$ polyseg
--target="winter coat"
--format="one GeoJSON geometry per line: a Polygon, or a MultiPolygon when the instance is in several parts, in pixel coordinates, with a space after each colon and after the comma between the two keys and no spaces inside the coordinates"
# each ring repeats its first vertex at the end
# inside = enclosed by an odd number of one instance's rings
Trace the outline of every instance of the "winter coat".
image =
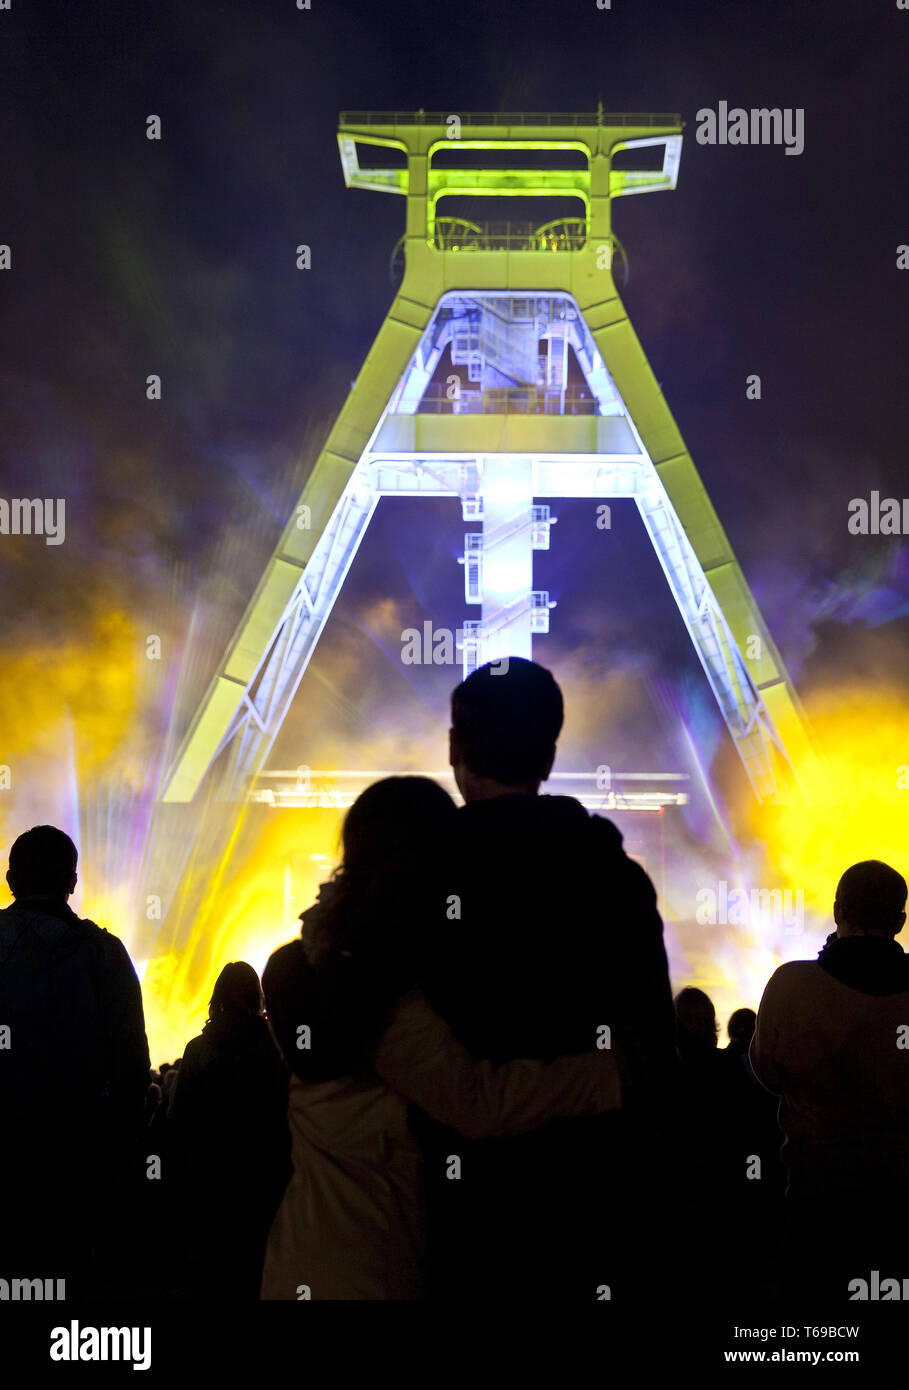
{"type": "Polygon", "coordinates": [[[78,917],[62,899],[21,898],[0,913],[0,1023],[9,1029],[8,1046],[0,1048],[0,1110],[4,1129],[0,1153],[0,1187],[5,1247],[8,1252],[21,1236],[33,1265],[43,1248],[61,1252],[79,1247],[98,1226],[101,1206],[114,1202],[128,1164],[137,1160],[150,1067],[141,995],[135,970],[121,941],[92,922],[78,917]]]}
{"type": "Polygon", "coordinates": [[[441,1122],[471,1136],[524,1133],[560,1116],[596,1114],[617,1107],[622,1099],[618,1064],[613,1054],[599,1050],[551,1064],[522,1059],[497,1068],[468,1054],[416,990],[405,994],[382,1021],[374,1053],[352,1055],[344,1022],[331,1039],[339,1018],[357,1022],[349,1000],[365,1000],[369,989],[354,960],[317,948],[312,919],[303,939],[280,949],[271,959],[262,980],[270,1017],[295,1078],[291,1081],[288,1112],[293,1144],[293,1175],[269,1235],[262,1288],[264,1299],[417,1299],[424,1295],[424,1224],[421,1151],[410,1126],[410,1100],[441,1122]],[[298,1047],[300,1026],[311,1028],[310,1046],[298,1047]],[[331,1076],[343,1058],[352,1069],[331,1076]]]}
{"type": "Polygon", "coordinates": [[[816,961],[794,961],[779,966],[765,988],[750,1051],[753,1070],[763,1086],[780,1097],[779,1120],[785,1139],[781,1153],[789,1171],[788,1197],[819,1199],[840,1193],[902,1193],[902,1206],[909,1198],[909,1069],[905,1029],[909,1021],[909,958],[894,940],[882,937],[831,937],[816,961]]]}
{"type": "Polygon", "coordinates": [[[10,1048],[0,1051],[0,1084],[4,1113],[5,1149],[13,1136],[24,1145],[41,1142],[73,1123],[99,1137],[103,1132],[136,1131],[141,1127],[150,1067],[140,986],[123,942],[89,920],[80,919],[64,901],[34,897],[20,900],[0,913],[0,1020],[10,1028],[10,1048]]]}

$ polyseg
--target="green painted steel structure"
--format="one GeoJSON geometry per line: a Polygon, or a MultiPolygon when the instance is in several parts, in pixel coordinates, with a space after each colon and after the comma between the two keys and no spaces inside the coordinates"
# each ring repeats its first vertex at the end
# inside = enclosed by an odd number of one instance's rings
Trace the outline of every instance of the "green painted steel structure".
{"type": "Polygon", "coordinates": [[[613,274],[612,199],[676,187],[683,123],[676,115],[587,114],[348,112],[339,118],[339,150],[347,186],[395,193],[405,198],[404,272],[400,287],[174,762],[162,800],[190,801],[216,760],[222,798],[243,798],[262,768],[380,495],[391,491],[461,493],[482,485],[469,461],[512,456],[535,460],[535,479],[552,474],[546,495],[575,495],[572,487],[559,492],[559,460],[596,462],[587,496],[634,495],[756,794],[762,800],[805,795],[803,771],[814,757],[800,703],[617,292],[613,274]],[[599,373],[614,401],[599,415],[529,414],[520,406],[502,413],[432,413],[420,408],[433,334],[444,306],[469,300],[486,314],[494,296],[576,308],[593,386],[599,373]],[[546,227],[491,227],[444,217],[444,197],[573,198],[584,207],[581,220],[553,219],[546,227]],[[637,481],[622,484],[616,471],[629,449],[606,438],[621,419],[632,440],[637,481]],[[660,167],[631,168],[614,164],[618,151],[662,151],[660,167]],[[421,465],[408,481],[382,486],[381,469],[408,469],[407,459],[421,465]],[[362,167],[363,149],[398,151],[383,167],[362,167]],[[504,152],[513,152],[515,168],[486,168],[504,152]],[[415,481],[428,467],[431,485],[415,481]]]}

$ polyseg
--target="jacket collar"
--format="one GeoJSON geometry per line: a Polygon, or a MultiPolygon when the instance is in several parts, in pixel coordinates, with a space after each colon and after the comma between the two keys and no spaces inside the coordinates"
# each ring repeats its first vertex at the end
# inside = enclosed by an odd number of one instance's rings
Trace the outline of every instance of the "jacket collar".
{"type": "Polygon", "coordinates": [[[841,982],[862,992],[873,995],[885,995],[909,990],[909,958],[896,941],[888,937],[873,936],[839,937],[832,932],[819,954],[818,962],[825,971],[841,982]]]}
{"type": "Polygon", "coordinates": [[[31,912],[41,915],[55,917],[68,922],[77,922],[81,920],[68,904],[63,899],[42,895],[31,895],[29,896],[16,898],[8,910],[14,910],[31,912]]]}

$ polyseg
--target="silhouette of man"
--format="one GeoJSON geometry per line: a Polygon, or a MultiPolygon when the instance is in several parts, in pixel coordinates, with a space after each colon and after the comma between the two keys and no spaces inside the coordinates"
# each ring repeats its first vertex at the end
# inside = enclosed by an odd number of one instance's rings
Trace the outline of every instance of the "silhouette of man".
{"type": "Polygon", "coordinates": [[[67,1279],[67,1294],[98,1286],[86,1282],[96,1276],[116,1282],[121,1271],[97,1267],[111,1258],[112,1229],[125,1218],[118,1201],[128,1189],[128,1165],[135,1163],[150,1072],[140,986],[127,952],[119,939],[74,913],[67,902],[76,885],[77,849],[65,832],[46,824],[26,831],[12,845],[6,879],[16,902],[0,912],[0,1071],[0,1096],[4,1125],[0,1157],[0,1259],[16,1275],[67,1279]]]}
{"type": "Polygon", "coordinates": [[[758,1081],[780,1097],[779,1122],[785,1138],[781,1153],[788,1170],[787,1201],[789,1212],[794,1280],[802,1289],[846,1301],[849,1278],[867,1278],[872,1267],[883,1273],[888,1261],[905,1262],[909,1225],[905,1216],[909,1199],[909,1051],[909,958],[894,939],[906,921],[907,883],[899,873],[881,861],[869,860],[852,865],[839,880],[833,910],[836,931],[830,934],[816,961],[793,961],[778,967],[765,988],[749,1053],[758,1081]]]}
{"type": "Polygon", "coordinates": [[[466,805],[458,811],[440,927],[432,936],[422,983],[431,1002],[472,1054],[500,1062],[519,1057],[549,1058],[613,1044],[626,1070],[627,1110],[620,1116],[564,1120],[526,1137],[472,1142],[424,1121],[430,1298],[493,1301],[525,1298],[529,1286],[551,1298],[589,1301],[629,1294],[628,1241],[644,1238],[647,1219],[643,1154],[631,1158],[634,1141],[675,1073],[674,1016],[661,923],[652,884],[643,869],[623,852],[621,832],[609,821],[588,813],[575,798],[538,795],[552,768],[563,719],[562,695],[551,673],[531,661],[513,658],[481,667],[453,691],[449,758],[466,805]]]}

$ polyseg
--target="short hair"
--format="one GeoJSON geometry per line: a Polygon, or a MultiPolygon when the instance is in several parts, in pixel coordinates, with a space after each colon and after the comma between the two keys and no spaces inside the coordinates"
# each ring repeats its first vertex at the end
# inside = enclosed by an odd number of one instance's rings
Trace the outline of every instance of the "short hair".
{"type": "Polygon", "coordinates": [[[836,888],[836,903],[849,925],[867,930],[897,934],[898,920],[905,909],[907,897],[907,884],[902,875],[882,861],[868,860],[854,864],[843,873],[836,888]]]}
{"type": "Polygon", "coordinates": [[[16,898],[41,895],[54,896],[69,894],[78,863],[78,852],[74,843],[67,834],[54,826],[41,825],[33,827],[19,836],[10,849],[9,862],[10,886],[16,898]]]}
{"type": "Polygon", "coordinates": [[[731,1041],[750,1039],[755,1030],[757,1017],[755,1011],[746,1007],[737,1009],[730,1015],[727,1025],[728,1035],[731,1041]]]}
{"type": "Polygon", "coordinates": [[[561,690],[550,672],[536,663],[522,658],[508,657],[505,670],[502,662],[486,663],[453,690],[451,701],[452,725],[464,763],[472,773],[509,785],[543,780],[564,720],[564,706],[561,690]]]}
{"type": "Polygon", "coordinates": [[[685,987],[675,997],[674,1002],[678,1034],[687,1038],[710,1037],[715,1041],[718,1034],[715,1006],[709,996],[697,987],[685,987]]]}

